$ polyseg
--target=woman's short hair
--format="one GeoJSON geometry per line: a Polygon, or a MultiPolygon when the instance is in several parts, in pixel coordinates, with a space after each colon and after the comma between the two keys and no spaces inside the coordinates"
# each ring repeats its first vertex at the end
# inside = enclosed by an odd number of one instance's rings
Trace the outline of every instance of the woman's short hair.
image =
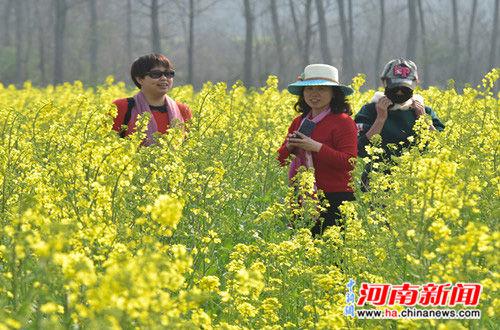
{"type": "MultiPolygon", "coordinates": [[[[352,111],[350,106],[346,99],[345,95],[343,93],[340,89],[332,87],[333,91],[333,97],[330,103],[331,112],[335,114],[345,113],[352,116],[352,111]]],[[[306,102],[303,95],[303,90],[298,100],[294,106],[295,110],[300,113],[304,116],[312,109],[306,102]]]]}
{"type": "Polygon", "coordinates": [[[138,58],[132,63],[131,70],[131,78],[135,85],[139,88],[141,88],[141,86],[136,79],[136,77],[144,78],[147,73],[153,68],[158,66],[162,66],[169,70],[174,70],[173,64],[166,56],[156,53],[145,55],[138,58]]]}

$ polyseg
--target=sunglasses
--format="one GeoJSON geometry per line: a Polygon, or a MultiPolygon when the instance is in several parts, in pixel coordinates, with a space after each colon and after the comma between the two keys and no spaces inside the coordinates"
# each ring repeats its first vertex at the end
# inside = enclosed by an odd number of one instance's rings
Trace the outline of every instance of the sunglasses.
{"type": "Polygon", "coordinates": [[[152,70],[145,74],[147,75],[151,78],[154,79],[158,79],[162,77],[160,76],[164,76],[167,78],[173,78],[175,75],[175,71],[171,70],[170,71],[152,70]]]}
{"type": "Polygon", "coordinates": [[[402,92],[403,93],[411,93],[414,91],[411,88],[403,86],[397,86],[399,87],[394,87],[388,90],[394,93],[402,92]]]}

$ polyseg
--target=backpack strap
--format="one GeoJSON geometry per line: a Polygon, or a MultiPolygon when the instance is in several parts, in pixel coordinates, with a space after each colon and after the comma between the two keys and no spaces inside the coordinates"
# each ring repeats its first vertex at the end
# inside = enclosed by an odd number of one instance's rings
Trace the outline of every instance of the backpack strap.
{"type": "MultiPolygon", "coordinates": [[[[128,99],[127,97],[127,111],[125,115],[123,124],[121,125],[128,125],[129,121],[130,121],[131,117],[132,110],[135,105],[135,100],[133,97],[129,97],[128,99]]],[[[124,138],[127,130],[127,129],[120,131],[120,137],[124,138]]]]}

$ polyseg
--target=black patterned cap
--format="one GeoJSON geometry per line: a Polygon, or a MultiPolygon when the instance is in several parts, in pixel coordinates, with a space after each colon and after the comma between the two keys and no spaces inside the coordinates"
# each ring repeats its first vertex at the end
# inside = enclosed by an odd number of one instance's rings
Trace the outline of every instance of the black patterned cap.
{"type": "Polygon", "coordinates": [[[390,88],[404,86],[413,89],[416,87],[418,79],[417,66],[413,61],[402,58],[392,60],[386,64],[384,68],[380,77],[382,80],[386,80],[387,88],[390,88]]]}

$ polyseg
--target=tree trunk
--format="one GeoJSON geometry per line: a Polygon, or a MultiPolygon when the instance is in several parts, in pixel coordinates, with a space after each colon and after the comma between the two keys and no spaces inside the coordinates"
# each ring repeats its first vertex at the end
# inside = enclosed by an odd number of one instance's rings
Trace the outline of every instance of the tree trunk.
{"type": "Polygon", "coordinates": [[[310,42],[312,38],[311,19],[311,12],[312,0],[306,0],[305,7],[306,24],[305,25],[305,34],[304,38],[305,42],[303,52],[303,60],[302,62],[304,67],[309,64],[310,54],[310,42]]]}
{"type": "Polygon", "coordinates": [[[499,9],[499,0],[495,0],[494,10],[493,27],[492,34],[492,38],[490,51],[489,62],[489,69],[491,69],[495,67],[498,63],[498,59],[496,57],[496,52],[498,36],[498,31],[499,9]]]}
{"type": "Polygon", "coordinates": [[[377,47],[375,65],[376,80],[375,81],[375,88],[378,86],[379,82],[379,78],[378,74],[381,70],[381,60],[383,47],[383,43],[385,36],[385,0],[380,0],[380,18],[379,37],[377,47]]]}
{"type": "Polygon", "coordinates": [[[33,54],[33,41],[34,33],[28,33],[28,31],[35,31],[36,27],[36,23],[34,17],[33,18],[34,13],[30,4],[25,0],[22,1],[23,5],[22,12],[25,17],[22,32],[26,39],[23,53],[22,54],[22,61],[21,61],[23,80],[27,79],[32,80],[32,76],[27,74],[28,70],[29,57],[33,54]]]}
{"type": "Polygon", "coordinates": [[[65,31],[66,19],[68,8],[66,0],[54,0],[55,6],[55,15],[54,36],[55,40],[54,55],[54,72],[53,83],[58,84],[62,83],[64,79],[64,69],[63,65],[64,55],[64,37],[65,31]]]}
{"type": "Polygon", "coordinates": [[[253,42],[254,18],[252,10],[250,3],[250,0],[244,0],[244,12],[246,27],[245,46],[244,61],[243,76],[243,80],[244,84],[248,87],[252,86],[253,82],[252,75],[252,64],[253,60],[252,58],[253,42]]]}
{"type": "Polygon", "coordinates": [[[408,0],[409,22],[409,26],[407,44],[407,58],[415,62],[416,52],[417,30],[416,7],[415,8],[416,2],[413,0],[408,0]]]}
{"type": "Polygon", "coordinates": [[[16,20],[15,25],[15,29],[16,61],[16,79],[18,84],[21,84],[25,79],[25,67],[23,61],[23,49],[24,37],[23,33],[24,19],[26,14],[23,10],[23,6],[24,0],[17,0],[15,3],[15,14],[16,20]]]}
{"type": "Polygon", "coordinates": [[[468,80],[469,79],[470,71],[470,67],[472,59],[472,38],[474,27],[475,19],[477,8],[477,0],[474,0],[472,4],[472,9],[470,19],[466,46],[467,48],[467,62],[465,66],[465,78],[466,76],[468,80]]]}
{"type": "Polygon", "coordinates": [[[3,39],[3,44],[7,47],[11,45],[12,39],[11,41],[10,28],[10,17],[13,6],[13,0],[8,0],[5,4],[3,15],[3,31],[2,35],[3,39]]]}
{"type": "Polygon", "coordinates": [[[349,47],[348,52],[349,50],[350,66],[351,66],[350,71],[350,77],[354,76],[355,72],[355,66],[354,45],[354,30],[353,15],[352,0],[347,0],[348,2],[349,16],[349,47]]]}
{"type": "Polygon", "coordinates": [[[460,59],[459,46],[459,36],[458,13],[457,2],[456,0],[452,0],[453,27],[453,62],[454,60],[453,66],[454,64],[453,72],[453,80],[454,78],[457,82],[459,78],[458,76],[460,59]]]}
{"type": "Polygon", "coordinates": [[[158,0],[151,0],[151,18],[152,40],[152,48],[153,52],[157,53],[161,53],[161,44],[159,26],[158,13],[159,9],[158,0]]]}
{"type": "Polygon", "coordinates": [[[316,0],[316,6],[318,18],[320,37],[322,59],[325,64],[331,64],[332,57],[328,45],[328,41],[327,24],[326,24],[324,8],[322,0],[316,0]]]}
{"type": "Polygon", "coordinates": [[[90,22],[90,47],[89,51],[90,55],[90,81],[93,85],[97,83],[97,74],[98,70],[97,66],[98,64],[97,60],[98,46],[98,26],[97,7],[97,3],[96,5],[97,0],[89,0],[90,22]]]}
{"type": "MultiPolygon", "coordinates": [[[[254,43],[253,57],[255,60],[254,59],[255,64],[253,67],[256,73],[256,77],[254,78],[254,82],[258,85],[262,85],[263,83],[261,74],[264,72],[269,72],[266,68],[266,59],[262,54],[262,43],[258,38],[254,43]]],[[[264,84],[265,82],[265,77],[264,79],[264,84]]]]}
{"type": "Polygon", "coordinates": [[[194,85],[194,27],[195,13],[195,9],[194,0],[189,0],[189,27],[188,50],[188,84],[194,85]]]}
{"type": "Polygon", "coordinates": [[[350,31],[348,25],[346,21],[344,5],[344,0],[337,0],[339,9],[339,19],[342,38],[342,57],[343,67],[342,69],[344,77],[349,79],[352,78],[353,72],[353,55],[352,44],[350,38],[350,31]]]}
{"type": "Polygon", "coordinates": [[[43,21],[38,2],[35,2],[35,19],[37,23],[37,27],[38,33],[37,37],[38,39],[38,57],[39,59],[38,68],[40,71],[40,80],[41,85],[45,85],[47,82],[46,72],[45,53],[44,29],[42,22],[43,21]]]}
{"type": "Polygon", "coordinates": [[[418,6],[419,15],[421,31],[422,51],[423,58],[422,65],[423,69],[419,71],[423,74],[419,79],[421,82],[422,86],[427,87],[427,82],[430,81],[430,77],[428,76],[429,68],[427,48],[427,41],[425,25],[425,20],[423,11],[423,7],[422,0],[418,0],[417,4],[418,6]]]}
{"type": "Polygon", "coordinates": [[[347,0],[348,2],[348,8],[349,26],[349,39],[350,39],[352,44],[354,44],[353,24],[353,13],[352,4],[352,0],[347,0]]]}
{"type": "Polygon", "coordinates": [[[131,0],[127,0],[126,9],[126,45],[127,59],[127,63],[131,63],[132,61],[132,9],[132,5],[131,0]]]}
{"type": "Polygon", "coordinates": [[[300,35],[300,27],[295,11],[295,5],[293,1],[294,0],[289,0],[289,4],[291,15],[292,20],[294,28],[295,35],[296,41],[297,49],[301,50],[302,48],[302,39],[300,35]]]}
{"type": "Polygon", "coordinates": [[[278,13],[277,11],[276,0],[270,0],[271,17],[272,21],[273,31],[277,53],[278,59],[278,76],[282,77],[282,75],[284,72],[283,46],[281,36],[278,13]]]}

